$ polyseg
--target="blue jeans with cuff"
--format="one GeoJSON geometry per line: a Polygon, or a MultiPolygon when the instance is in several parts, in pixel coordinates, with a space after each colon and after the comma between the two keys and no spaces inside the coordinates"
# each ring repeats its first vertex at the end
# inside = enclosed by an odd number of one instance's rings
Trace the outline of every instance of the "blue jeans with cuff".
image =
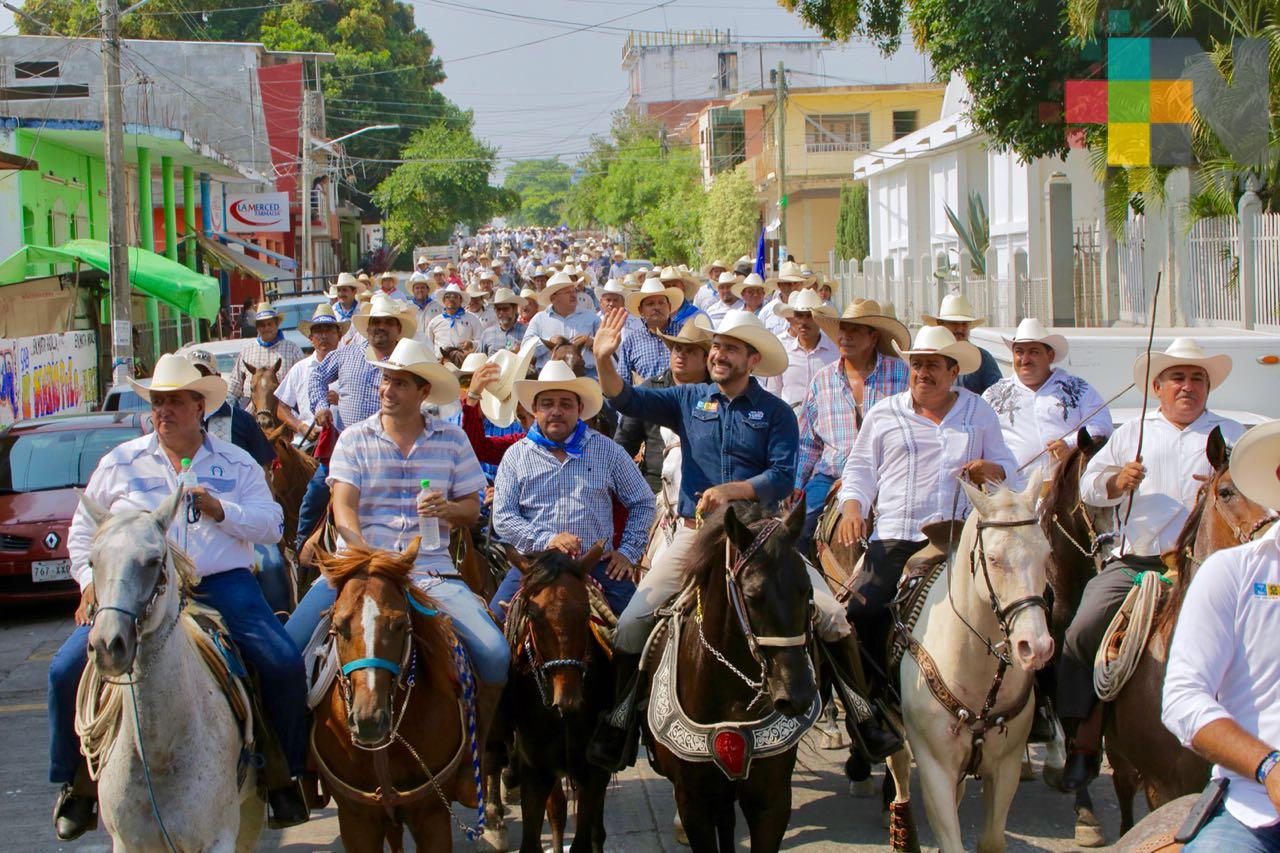
{"type": "Polygon", "coordinates": [[[831,488],[836,479],[832,476],[815,472],[803,488],[806,501],[806,510],[805,523],[801,537],[796,546],[802,554],[807,553],[809,544],[813,538],[831,488]]]}

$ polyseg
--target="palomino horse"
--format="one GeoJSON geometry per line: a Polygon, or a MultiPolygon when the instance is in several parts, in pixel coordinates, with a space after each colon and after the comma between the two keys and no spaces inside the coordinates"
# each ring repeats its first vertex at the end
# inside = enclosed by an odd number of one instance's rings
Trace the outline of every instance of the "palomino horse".
{"type": "Polygon", "coordinates": [[[117,850],[253,850],[264,823],[265,806],[257,791],[257,774],[251,764],[242,783],[236,782],[243,744],[241,727],[221,687],[205,663],[196,642],[197,631],[182,611],[184,592],[196,583],[193,565],[165,536],[182,502],[180,489],[152,512],[123,512],[113,515],[85,495],[81,503],[98,526],[90,556],[97,604],[89,640],[91,658],[78,695],[77,727],[91,768],[96,768],[100,814],[117,850]],[[86,710],[94,705],[99,679],[115,694],[102,700],[94,720],[86,710]]]}
{"type": "Polygon", "coordinates": [[[708,518],[689,555],[691,577],[678,614],[658,630],[669,630],[657,666],[652,668],[647,723],[656,769],[673,782],[679,816],[694,852],[734,850],[735,803],[740,803],[750,830],[751,849],[760,853],[779,850],[791,814],[791,779],[799,740],[822,710],[814,670],[808,652],[812,590],[804,562],[794,545],[804,526],[803,500],[784,519],[764,518],[757,504],[735,503],[708,518]]]}
{"type": "Polygon", "coordinates": [[[280,385],[279,369],[282,361],[278,357],[271,368],[255,368],[251,365],[244,365],[250,371],[251,411],[259,426],[268,437],[280,463],[268,469],[267,478],[273,496],[282,509],[284,516],[284,530],[281,542],[290,545],[296,541],[299,509],[308,484],[318,464],[315,458],[301,451],[292,444],[292,432],[277,418],[276,411],[278,403],[274,393],[280,385]]]}
{"type": "Polygon", "coordinates": [[[455,662],[456,638],[429,598],[409,582],[418,547],[417,537],[402,554],[348,547],[342,555],[320,555],[321,569],[338,590],[330,621],[339,670],[327,695],[315,709],[310,751],[327,789],[337,802],[342,843],[347,851],[381,851],[385,842],[394,851],[402,850],[402,829],[407,825],[419,850],[448,851],[452,843],[450,802],[456,791],[474,792],[475,743],[468,736],[468,715],[459,696],[460,673],[455,662]]]}
{"type": "Polygon", "coordinates": [[[1145,650],[1132,676],[1110,705],[1103,732],[1108,756],[1113,768],[1113,782],[1120,805],[1122,834],[1133,825],[1132,800],[1139,789],[1144,791],[1149,807],[1154,810],[1178,798],[1202,790],[1208,778],[1209,764],[1182,745],[1160,722],[1160,708],[1169,647],[1185,593],[1197,569],[1214,551],[1253,541],[1276,517],[1266,508],[1249,500],[1234,487],[1228,467],[1230,450],[1216,427],[1207,441],[1206,454],[1214,472],[1201,487],[1196,502],[1178,538],[1175,552],[1165,558],[1173,561],[1174,583],[1156,612],[1145,650]]]}
{"type": "Polygon", "coordinates": [[[928,589],[914,630],[901,629],[906,647],[900,665],[902,711],[909,746],[888,759],[897,792],[891,811],[891,837],[895,849],[916,849],[909,807],[910,760],[913,752],[919,769],[929,822],[944,853],[964,851],[958,812],[965,777],[979,774],[984,786],[985,824],[977,849],[986,853],[1003,850],[1006,817],[1019,781],[1022,758],[1034,711],[1031,699],[1034,672],[1048,662],[1053,651],[1044,596],[1049,546],[1036,514],[1042,479],[1037,469],[1021,494],[999,486],[992,495],[960,480],[974,510],[964,524],[954,557],[928,589]]]}
{"type": "MultiPolygon", "coordinates": [[[[595,720],[608,709],[612,700],[613,670],[608,651],[595,629],[588,573],[600,560],[602,545],[597,545],[577,561],[554,549],[526,557],[509,551],[511,561],[523,574],[520,592],[508,615],[507,634],[512,646],[512,673],[502,701],[514,728],[516,757],[519,763],[523,834],[521,852],[540,852],[544,807],[559,790],[559,778],[568,777],[577,791],[577,821],[572,852],[603,851],[605,837],[604,804],[610,773],[586,761],[586,748],[595,720]]],[[[562,850],[563,820],[553,818],[553,849],[562,850]]]]}

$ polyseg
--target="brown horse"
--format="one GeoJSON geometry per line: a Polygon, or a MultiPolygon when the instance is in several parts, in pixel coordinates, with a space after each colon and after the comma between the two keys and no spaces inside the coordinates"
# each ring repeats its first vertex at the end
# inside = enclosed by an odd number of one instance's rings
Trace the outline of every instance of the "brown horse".
{"type": "Polygon", "coordinates": [[[453,651],[456,640],[446,618],[439,615],[431,600],[408,582],[419,545],[416,538],[402,554],[349,547],[341,556],[322,554],[320,560],[323,571],[337,589],[331,629],[340,668],[327,697],[316,707],[310,750],[327,790],[337,802],[342,845],[349,851],[403,850],[402,831],[407,824],[418,850],[448,851],[452,844],[450,803],[456,789],[464,795],[474,776],[453,651]]]}
{"type": "Polygon", "coordinates": [[[679,816],[694,852],[734,850],[735,803],[740,805],[750,830],[751,849],[760,853],[779,850],[791,814],[791,780],[799,738],[816,719],[821,708],[814,668],[809,657],[811,584],[795,544],[804,526],[803,500],[782,520],[764,517],[757,504],[735,503],[707,519],[690,552],[691,579],[679,614],[668,624],[671,635],[652,674],[646,726],[657,771],[673,782],[679,816]]]}
{"type": "Polygon", "coordinates": [[[1133,797],[1142,789],[1152,810],[1178,798],[1201,791],[1208,780],[1209,764],[1182,745],[1161,723],[1160,710],[1169,646],[1186,591],[1201,563],[1215,551],[1253,541],[1275,518],[1273,513],[1245,497],[1235,488],[1228,467],[1230,450],[1216,427],[1208,439],[1205,452],[1214,472],[1201,487],[1195,505],[1181,531],[1174,553],[1165,555],[1166,562],[1172,564],[1172,586],[1158,607],[1144,654],[1132,676],[1109,707],[1104,730],[1107,755],[1113,769],[1113,782],[1120,805],[1122,834],[1133,826],[1133,797]]]}
{"type": "Polygon", "coordinates": [[[561,360],[570,365],[577,377],[585,376],[586,366],[583,351],[586,346],[585,342],[574,343],[561,335],[539,340],[550,352],[549,360],[561,360]]]}
{"type": "Polygon", "coordinates": [[[278,462],[267,470],[267,480],[273,496],[282,509],[284,516],[284,530],[281,542],[287,547],[296,541],[299,509],[308,484],[318,464],[315,458],[301,451],[292,444],[293,432],[280,421],[276,414],[278,403],[275,393],[280,383],[279,370],[282,362],[278,357],[270,368],[255,368],[251,365],[245,365],[250,372],[251,412],[275,450],[278,462]]]}

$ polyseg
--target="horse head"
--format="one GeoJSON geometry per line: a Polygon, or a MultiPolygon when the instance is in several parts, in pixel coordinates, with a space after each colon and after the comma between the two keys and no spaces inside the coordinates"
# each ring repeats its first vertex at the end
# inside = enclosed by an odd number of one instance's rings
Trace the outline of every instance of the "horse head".
{"type": "Polygon", "coordinates": [[[182,492],[179,488],[153,511],[129,511],[113,514],[86,495],[81,494],[81,505],[97,525],[89,556],[95,596],[95,607],[88,644],[97,666],[107,677],[119,677],[132,669],[137,655],[139,642],[166,622],[170,611],[177,608],[177,584],[170,582],[174,573],[166,532],[182,504],[182,492]]]}
{"type": "Polygon", "coordinates": [[[246,363],[245,368],[251,373],[250,386],[251,406],[255,419],[264,432],[269,432],[280,424],[276,411],[278,403],[275,394],[280,384],[279,372],[282,366],[282,359],[277,357],[271,367],[255,367],[246,363]]]}
{"type": "Polygon", "coordinates": [[[583,351],[585,346],[584,342],[574,343],[562,336],[555,336],[547,339],[540,339],[542,343],[550,352],[549,360],[558,360],[563,361],[569,365],[577,377],[585,376],[586,366],[583,351]]]}
{"type": "Polygon", "coordinates": [[[974,550],[970,560],[973,594],[994,613],[1004,635],[1011,656],[1025,671],[1034,671],[1046,665],[1052,659],[1054,643],[1048,624],[1045,594],[1050,546],[1036,514],[1042,483],[1042,472],[1038,467],[1030,474],[1026,488],[1019,493],[1000,485],[991,495],[965,481],[960,481],[976,514],[974,550]]]}
{"type": "Polygon", "coordinates": [[[1106,544],[1112,540],[1113,512],[1110,508],[1094,507],[1081,500],[1080,479],[1090,460],[1106,443],[1107,437],[1093,438],[1085,427],[1078,429],[1076,445],[1057,468],[1050,481],[1042,504],[1042,525],[1052,549],[1048,572],[1050,586],[1054,592],[1053,623],[1056,636],[1061,637],[1077,608],[1086,582],[1099,570],[1106,544]]]}
{"type": "Polygon", "coordinates": [[[584,678],[588,664],[588,654],[593,641],[590,624],[591,612],[587,575],[601,561],[604,543],[598,543],[577,561],[561,551],[552,549],[525,556],[508,549],[509,558],[522,574],[521,590],[524,597],[524,613],[527,617],[527,635],[516,642],[525,643],[533,676],[543,692],[543,699],[562,715],[580,712],[584,706],[584,678]]]}
{"type": "Polygon", "coordinates": [[[790,716],[802,715],[812,704],[817,688],[814,672],[808,655],[807,644],[811,620],[812,587],[804,561],[795,544],[803,528],[806,507],[802,499],[783,520],[764,518],[757,505],[739,503],[728,506],[723,515],[724,534],[737,554],[728,566],[730,595],[738,595],[739,601],[730,608],[741,607],[742,624],[749,646],[764,670],[765,687],[775,709],[790,716]]]}
{"type": "Polygon", "coordinates": [[[322,554],[318,560],[321,570],[338,592],[331,614],[331,634],[336,645],[347,725],[356,744],[366,747],[381,746],[393,736],[396,722],[394,699],[412,679],[411,673],[422,670],[426,663],[413,660],[414,637],[430,629],[426,623],[439,622],[425,618],[436,614],[428,599],[410,585],[410,577],[420,542],[416,537],[401,554],[349,546],[341,555],[322,554]]]}

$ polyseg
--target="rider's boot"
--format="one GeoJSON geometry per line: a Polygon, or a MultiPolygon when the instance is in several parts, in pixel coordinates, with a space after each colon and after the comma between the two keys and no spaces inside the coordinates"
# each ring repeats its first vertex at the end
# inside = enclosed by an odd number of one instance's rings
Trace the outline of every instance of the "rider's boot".
{"type": "Polygon", "coordinates": [[[270,789],[267,796],[269,811],[268,826],[273,829],[280,829],[301,824],[309,821],[310,813],[308,802],[301,778],[290,780],[289,784],[270,789]]]}
{"type": "Polygon", "coordinates": [[[614,708],[608,715],[602,715],[587,749],[587,759],[592,763],[611,772],[619,772],[634,763],[638,749],[638,732],[635,725],[636,705],[638,704],[641,678],[640,667],[641,655],[615,651],[612,661],[615,675],[614,708]]]}
{"type": "Polygon", "coordinates": [[[1085,719],[1078,722],[1070,739],[1069,753],[1063,770],[1062,787],[1069,792],[1076,792],[1085,788],[1100,772],[1100,758],[1104,704],[1099,702],[1093,708],[1085,719]]]}
{"type": "Polygon", "coordinates": [[[67,783],[62,786],[56,801],[53,814],[55,830],[58,838],[63,841],[72,841],[98,826],[96,785],[89,777],[87,768],[82,758],[73,783],[67,783]]]}
{"type": "Polygon", "coordinates": [[[1049,667],[1036,672],[1034,695],[1035,702],[1031,729],[1028,738],[1028,743],[1048,743],[1053,741],[1057,733],[1058,723],[1052,699],[1056,677],[1049,667]]]}
{"type": "Polygon", "coordinates": [[[846,724],[851,738],[869,762],[876,763],[901,750],[903,746],[902,738],[885,716],[880,706],[865,699],[869,694],[854,634],[823,644],[832,667],[837,692],[846,712],[846,724]]]}

